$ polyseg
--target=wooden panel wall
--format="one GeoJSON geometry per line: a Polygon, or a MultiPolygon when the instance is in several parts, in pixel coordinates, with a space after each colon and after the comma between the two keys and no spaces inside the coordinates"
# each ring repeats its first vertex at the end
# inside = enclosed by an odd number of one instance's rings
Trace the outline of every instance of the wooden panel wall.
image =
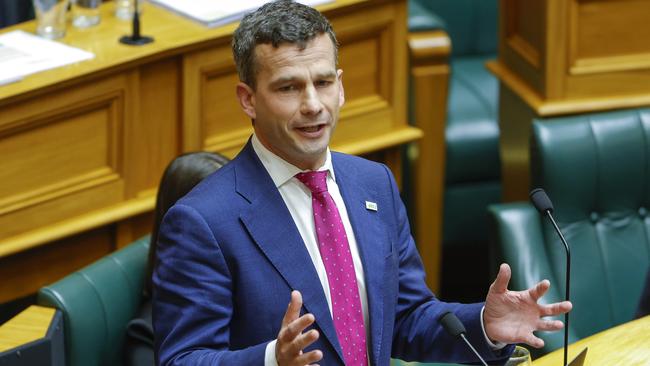
{"type": "Polygon", "coordinates": [[[126,118],[124,110],[126,99],[130,98],[127,76],[122,75],[101,80],[93,84],[43,96],[5,107],[0,118],[0,154],[4,161],[3,168],[0,172],[0,226],[5,228],[0,234],[0,239],[20,234],[39,226],[77,215],[88,210],[98,209],[121,201],[124,194],[124,142],[126,118]]]}
{"type": "Polygon", "coordinates": [[[413,121],[424,133],[423,142],[409,150],[409,156],[414,162],[414,178],[415,192],[419,192],[414,201],[416,214],[414,221],[418,248],[426,270],[426,280],[429,287],[434,293],[438,293],[440,282],[442,242],[443,203],[445,182],[445,159],[446,153],[445,134],[449,76],[450,72],[449,61],[451,50],[451,41],[446,33],[440,29],[434,31],[410,33],[408,39],[411,67],[411,82],[414,96],[413,121]]]}
{"type": "Polygon", "coordinates": [[[514,70],[527,83],[537,90],[544,92],[546,87],[543,80],[544,68],[543,70],[545,49],[543,29],[544,17],[544,0],[531,0],[524,3],[517,0],[501,0],[501,8],[505,15],[501,20],[501,30],[502,34],[499,45],[500,56],[505,64],[514,70]]]}
{"type": "Polygon", "coordinates": [[[533,0],[501,0],[501,36],[499,62],[521,81],[542,100],[559,101],[563,99],[578,99],[616,96],[623,100],[627,95],[648,94],[646,85],[650,85],[650,31],[647,20],[650,9],[650,2],[643,0],[559,0],[555,1],[533,0]]]}

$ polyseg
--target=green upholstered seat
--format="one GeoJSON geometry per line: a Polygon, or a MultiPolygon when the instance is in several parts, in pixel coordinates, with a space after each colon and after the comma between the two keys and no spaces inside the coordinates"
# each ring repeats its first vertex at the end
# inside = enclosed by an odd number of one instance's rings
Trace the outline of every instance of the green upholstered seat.
{"type": "MultiPolygon", "coordinates": [[[[570,341],[574,341],[619,324],[633,319],[650,261],[650,156],[650,110],[642,109],[534,121],[531,148],[531,170],[533,186],[544,188],[554,203],[554,215],[570,246],[572,259],[571,296],[574,308],[570,316],[570,341]]],[[[544,301],[549,302],[563,300],[565,290],[565,250],[549,223],[541,218],[529,202],[490,206],[495,260],[511,263],[513,273],[511,289],[525,289],[545,277],[551,281],[552,287],[544,301]]],[[[546,343],[543,353],[563,346],[563,332],[540,334],[546,343]]]]}
{"type": "Polygon", "coordinates": [[[437,29],[446,29],[446,23],[439,17],[430,11],[421,4],[420,1],[410,1],[408,7],[408,27],[411,32],[425,31],[437,29]]]}
{"type": "Polygon", "coordinates": [[[452,61],[452,77],[450,81],[446,135],[447,149],[446,162],[443,242],[447,245],[470,245],[483,242],[487,248],[487,223],[486,208],[488,204],[499,202],[501,197],[500,164],[498,149],[499,132],[497,120],[498,84],[496,78],[488,73],[484,65],[489,57],[478,56],[458,58],[452,61]]]}
{"type": "Polygon", "coordinates": [[[118,365],[122,363],[122,350],[127,322],[135,316],[141,302],[142,292],[145,277],[149,240],[147,236],[111,254],[55,283],[42,288],[38,294],[38,304],[53,307],[63,312],[64,320],[66,363],[69,366],[118,365]]]}
{"type": "Polygon", "coordinates": [[[442,28],[449,34],[452,44],[445,138],[446,148],[445,181],[442,232],[443,255],[442,260],[442,290],[440,294],[443,298],[458,301],[477,301],[482,299],[491,280],[488,262],[484,259],[488,256],[487,205],[501,201],[498,110],[499,81],[485,68],[485,62],[496,57],[498,34],[498,5],[496,0],[465,0],[445,1],[409,0],[409,25],[411,32],[442,28]]]}
{"type": "MultiPolygon", "coordinates": [[[[409,16],[417,15],[425,11],[440,19],[444,28],[450,36],[452,41],[452,54],[453,58],[468,56],[491,54],[496,54],[498,39],[498,2],[494,0],[456,0],[452,1],[416,0],[409,0],[409,6],[417,11],[410,11],[409,16]]],[[[409,30],[427,30],[422,28],[409,30]]],[[[409,28],[413,25],[410,21],[409,28]]]]}

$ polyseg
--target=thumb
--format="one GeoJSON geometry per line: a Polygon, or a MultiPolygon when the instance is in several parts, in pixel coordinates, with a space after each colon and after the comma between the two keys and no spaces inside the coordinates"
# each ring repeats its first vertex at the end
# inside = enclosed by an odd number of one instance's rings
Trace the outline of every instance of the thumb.
{"type": "Polygon", "coordinates": [[[500,266],[499,271],[496,278],[491,287],[491,291],[498,293],[506,293],[507,289],[511,276],[511,270],[508,264],[502,263],[500,266]]]}

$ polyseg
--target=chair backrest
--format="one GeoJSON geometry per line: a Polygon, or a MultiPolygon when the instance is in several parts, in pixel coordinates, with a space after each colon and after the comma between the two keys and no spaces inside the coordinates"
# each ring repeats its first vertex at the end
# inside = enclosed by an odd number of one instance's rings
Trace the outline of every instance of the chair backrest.
{"type": "Polygon", "coordinates": [[[141,302],[143,285],[146,273],[146,267],[149,242],[149,235],[133,243],[54,283],[41,289],[38,294],[38,304],[53,307],[61,310],[64,316],[66,361],[67,366],[118,365],[122,363],[122,350],[127,322],[134,317],[141,302]]]}
{"type": "Polygon", "coordinates": [[[486,54],[495,54],[497,50],[498,36],[498,0],[464,0],[442,1],[420,0],[409,0],[409,6],[423,8],[443,20],[447,32],[452,40],[452,56],[462,56],[486,54]]]}
{"type": "MultiPolygon", "coordinates": [[[[608,328],[633,319],[650,261],[650,148],[650,110],[644,109],[558,118],[534,122],[531,145],[531,173],[533,186],[544,188],[554,203],[554,215],[570,246],[572,259],[571,288],[571,299],[574,305],[570,321],[571,339],[579,339],[608,328]]],[[[542,278],[550,278],[553,288],[547,301],[556,301],[564,298],[565,286],[565,251],[551,225],[540,217],[528,203],[491,206],[490,213],[493,221],[496,258],[513,264],[513,286],[520,289],[530,286],[542,278]]],[[[560,346],[562,337],[561,332],[552,336],[544,335],[548,351],[560,346]]]]}

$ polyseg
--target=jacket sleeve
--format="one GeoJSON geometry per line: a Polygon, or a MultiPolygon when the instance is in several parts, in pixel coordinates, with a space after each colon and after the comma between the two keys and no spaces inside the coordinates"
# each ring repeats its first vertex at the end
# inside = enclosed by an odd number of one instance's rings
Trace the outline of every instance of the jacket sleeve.
{"type": "Polygon", "coordinates": [[[156,251],[157,262],[155,268],[153,280],[153,321],[155,337],[154,349],[157,365],[263,365],[265,349],[268,342],[239,350],[229,350],[230,324],[233,312],[232,291],[232,279],[223,254],[211,230],[201,215],[191,207],[177,204],[168,211],[161,226],[156,251]]]}
{"type": "Polygon", "coordinates": [[[466,336],[486,361],[492,361],[501,365],[510,355],[515,346],[509,346],[499,351],[495,352],[489,347],[481,326],[481,311],[483,303],[470,304],[448,303],[439,301],[426,285],[423,265],[411,234],[406,210],[398,192],[397,186],[390,171],[385,168],[390,181],[397,231],[396,250],[398,257],[398,283],[399,287],[393,336],[392,357],[408,361],[433,362],[475,363],[479,361],[463,341],[447,334],[438,320],[444,313],[451,311],[462,321],[467,330],[466,336]]]}

